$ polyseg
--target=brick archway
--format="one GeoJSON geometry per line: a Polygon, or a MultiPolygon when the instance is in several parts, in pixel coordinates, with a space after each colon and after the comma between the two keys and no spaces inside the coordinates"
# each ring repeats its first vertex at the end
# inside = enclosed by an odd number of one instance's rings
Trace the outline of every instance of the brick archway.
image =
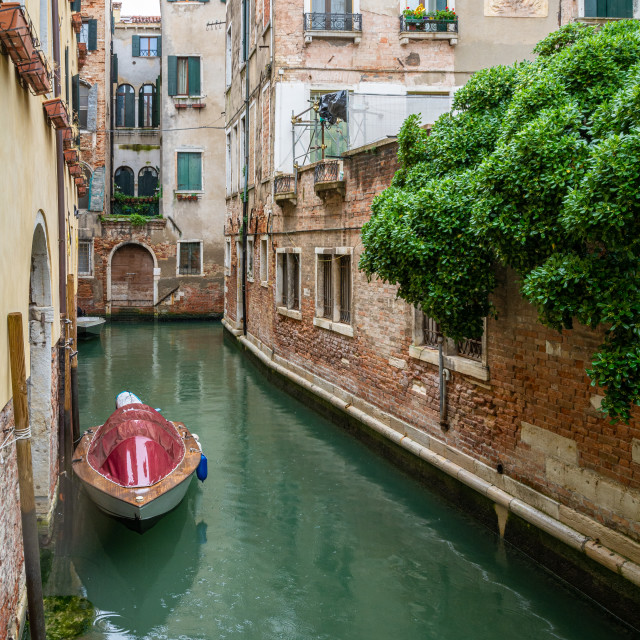
{"type": "Polygon", "coordinates": [[[110,255],[108,269],[108,286],[109,296],[107,313],[116,314],[134,310],[141,312],[153,313],[157,295],[157,262],[156,257],[152,250],[141,243],[127,242],[114,247],[110,255]]]}

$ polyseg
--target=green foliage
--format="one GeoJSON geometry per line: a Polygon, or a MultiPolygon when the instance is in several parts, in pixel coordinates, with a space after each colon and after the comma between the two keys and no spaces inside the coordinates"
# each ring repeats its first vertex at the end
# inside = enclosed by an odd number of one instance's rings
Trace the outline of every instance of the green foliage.
{"type": "Polygon", "coordinates": [[[135,213],[132,213],[129,218],[130,224],[134,227],[144,226],[150,219],[149,217],[135,213]]]}
{"type": "MultiPolygon", "coordinates": [[[[90,630],[95,614],[95,610],[93,606],[87,599],[75,596],[53,596],[44,598],[44,611],[47,640],[72,640],[84,635],[90,630]]],[[[28,622],[25,631],[25,637],[31,638],[28,622]]]]}
{"type": "Polygon", "coordinates": [[[537,307],[542,322],[558,330],[571,329],[574,322],[605,329],[605,338],[588,371],[593,383],[605,389],[603,408],[614,419],[629,419],[630,404],[640,404],[640,171],[640,24],[634,21],[618,21],[597,29],[577,24],[567,25],[538,43],[536,61],[479,71],[455,95],[452,113],[439,118],[428,137],[417,116],[409,116],[399,133],[399,170],[389,188],[374,200],[371,219],[362,230],[365,249],[359,266],[369,275],[399,285],[399,296],[422,309],[441,324],[444,332],[454,339],[480,336],[483,316],[492,312],[490,297],[496,285],[494,273],[498,264],[513,268],[521,279],[523,295],[537,307]]]}

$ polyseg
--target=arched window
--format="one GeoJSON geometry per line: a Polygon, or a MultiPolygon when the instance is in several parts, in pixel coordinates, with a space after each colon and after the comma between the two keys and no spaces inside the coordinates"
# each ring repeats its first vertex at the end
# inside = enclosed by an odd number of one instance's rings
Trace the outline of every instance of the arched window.
{"type": "Polygon", "coordinates": [[[91,176],[92,176],[91,172],[88,168],[84,167],[83,171],[88,189],[87,190],[86,195],[78,198],[78,209],[85,210],[89,210],[90,196],[91,176]]]}
{"type": "Polygon", "coordinates": [[[140,170],[138,178],[138,196],[151,196],[155,195],[155,192],[158,185],[158,173],[153,167],[146,167],[140,170]]]}
{"type": "Polygon", "coordinates": [[[132,86],[125,84],[118,87],[116,95],[116,126],[121,127],[135,127],[135,92],[132,86]]]}
{"type": "Polygon", "coordinates": [[[129,196],[134,196],[134,174],[132,169],[128,167],[121,167],[116,170],[114,180],[116,186],[122,194],[129,196]]]}
{"type": "Polygon", "coordinates": [[[154,85],[146,84],[141,87],[139,91],[139,106],[138,125],[141,127],[157,127],[159,123],[158,112],[158,104],[156,98],[156,89],[154,85]]]}

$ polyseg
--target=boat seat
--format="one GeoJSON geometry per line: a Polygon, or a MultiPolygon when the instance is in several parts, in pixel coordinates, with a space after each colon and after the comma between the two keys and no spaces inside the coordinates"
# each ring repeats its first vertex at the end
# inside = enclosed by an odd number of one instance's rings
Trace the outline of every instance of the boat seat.
{"type": "Polygon", "coordinates": [[[133,487],[140,487],[151,486],[170,473],[174,466],[170,457],[161,444],[144,435],[135,435],[120,442],[110,453],[100,470],[102,474],[122,486],[133,487]]]}

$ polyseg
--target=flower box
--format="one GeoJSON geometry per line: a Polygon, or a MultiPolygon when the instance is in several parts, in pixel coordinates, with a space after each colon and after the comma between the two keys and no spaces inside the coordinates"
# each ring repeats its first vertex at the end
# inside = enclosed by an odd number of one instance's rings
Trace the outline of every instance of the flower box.
{"type": "Polygon", "coordinates": [[[188,194],[178,193],[180,194],[176,194],[177,200],[182,201],[196,201],[200,198],[199,194],[188,194]]]}
{"type": "Polygon", "coordinates": [[[34,95],[42,95],[51,92],[50,71],[45,57],[41,50],[35,50],[31,60],[17,65],[18,71],[21,77],[29,86],[34,95]]]}
{"type": "Polygon", "coordinates": [[[77,176],[79,177],[75,177],[74,180],[76,186],[85,186],[85,180],[83,176],[77,176]]]}
{"type": "Polygon", "coordinates": [[[78,153],[76,149],[70,148],[72,149],[65,149],[63,152],[65,161],[69,166],[78,162],[78,153]]]}
{"type": "Polygon", "coordinates": [[[87,57],[87,47],[86,43],[80,42],[77,43],[78,59],[78,67],[81,68],[83,67],[86,61],[87,57]]]}
{"type": "Polygon", "coordinates": [[[53,99],[44,101],[43,106],[51,123],[53,124],[56,129],[61,129],[69,127],[69,118],[64,101],[60,98],[55,98],[53,99]]]}
{"type": "Polygon", "coordinates": [[[206,106],[206,104],[204,103],[195,103],[190,106],[195,109],[204,109],[206,106]]]}
{"type": "Polygon", "coordinates": [[[190,107],[191,105],[184,103],[179,102],[174,105],[176,109],[185,109],[190,107]]]}
{"type": "Polygon", "coordinates": [[[82,24],[82,15],[79,13],[73,13],[71,17],[72,27],[75,32],[79,34],[81,30],[82,24]]]}
{"type": "Polygon", "coordinates": [[[74,163],[69,165],[69,170],[70,174],[74,177],[81,177],[82,175],[82,170],[81,166],[77,163],[74,163]]]}
{"type": "Polygon", "coordinates": [[[63,149],[70,149],[73,145],[73,141],[74,137],[72,127],[67,127],[62,129],[63,149]]]}
{"type": "Polygon", "coordinates": [[[0,40],[6,49],[14,64],[27,63],[31,61],[36,48],[36,41],[34,37],[31,22],[25,8],[18,2],[4,3],[0,4],[0,40]]]}

